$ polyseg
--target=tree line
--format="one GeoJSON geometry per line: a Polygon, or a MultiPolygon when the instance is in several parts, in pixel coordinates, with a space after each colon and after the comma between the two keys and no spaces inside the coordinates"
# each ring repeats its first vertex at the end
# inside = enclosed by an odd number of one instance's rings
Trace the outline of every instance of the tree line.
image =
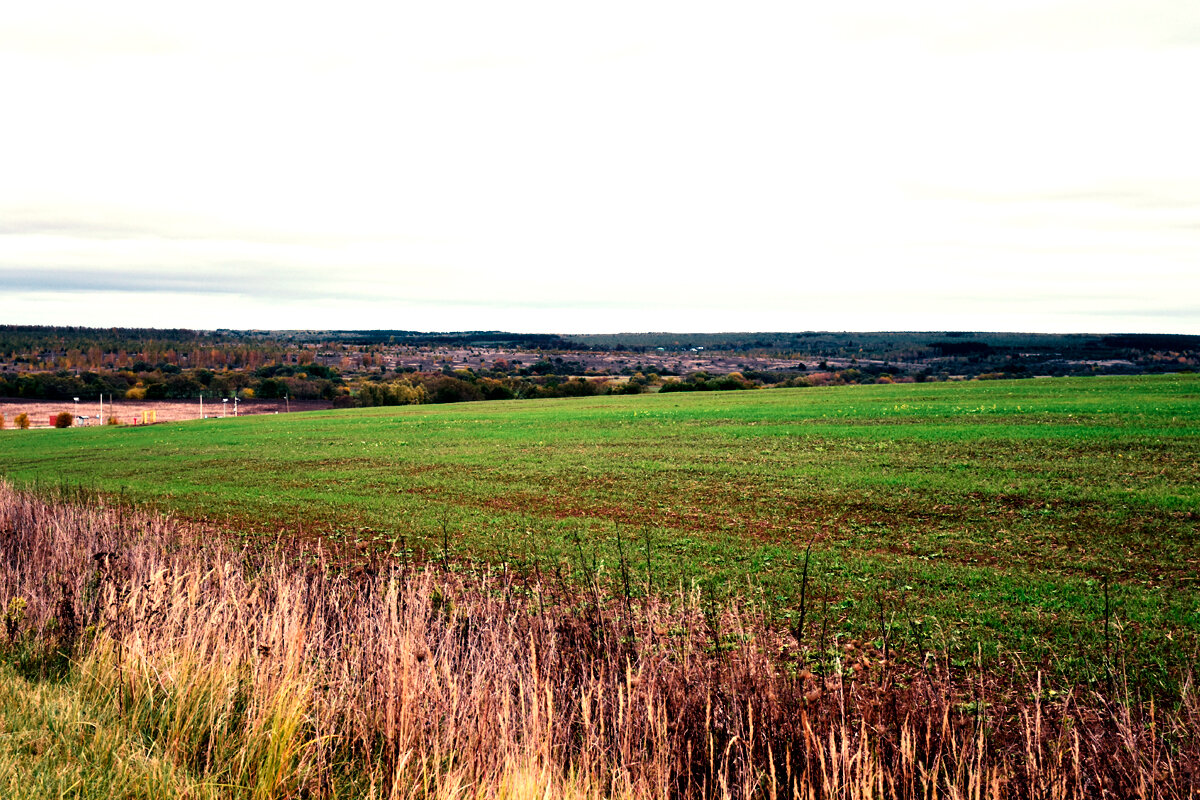
{"type": "Polygon", "coordinates": [[[183,369],[168,362],[153,366],[140,364],[141,369],[118,370],[33,372],[0,372],[0,396],[36,400],[97,399],[100,394],[134,400],[174,400],[207,397],[284,398],[333,401],[344,389],[344,381],[335,369],[316,364],[298,365],[271,365],[252,370],[183,369]]]}

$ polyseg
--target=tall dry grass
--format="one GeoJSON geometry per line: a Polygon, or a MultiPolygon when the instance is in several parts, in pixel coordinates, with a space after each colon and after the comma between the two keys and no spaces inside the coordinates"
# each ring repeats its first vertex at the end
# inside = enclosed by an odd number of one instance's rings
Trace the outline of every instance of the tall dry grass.
{"type": "Polygon", "coordinates": [[[1036,681],[1011,697],[931,663],[906,671],[887,664],[869,644],[847,643],[821,676],[779,655],[781,640],[751,609],[726,608],[717,620],[695,592],[631,603],[565,587],[514,582],[511,575],[466,577],[380,558],[349,572],[327,558],[286,548],[254,553],[200,536],[183,524],[86,499],[48,503],[0,484],[0,602],[6,610],[3,650],[29,674],[54,672],[61,659],[92,703],[114,708],[155,749],[233,797],[445,797],[813,798],[1190,797],[1200,788],[1200,707],[1189,683],[1179,707],[1165,710],[1116,696],[1067,694],[1050,704],[1036,681]]]}

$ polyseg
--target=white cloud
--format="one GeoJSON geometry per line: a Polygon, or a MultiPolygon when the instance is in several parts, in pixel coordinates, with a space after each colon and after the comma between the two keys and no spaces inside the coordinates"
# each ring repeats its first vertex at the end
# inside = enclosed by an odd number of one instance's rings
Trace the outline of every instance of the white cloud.
{"type": "Polygon", "coordinates": [[[206,4],[184,12],[165,4],[30,4],[0,12],[0,71],[8,124],[0,132],[0,317],[13,321],[246,327],[393,326],[397,307],[429,329],[484,327],[529,330],[907,328],[1200,331],[1200,320],[1179,298],[1200,297],[1194,257],[1200,250],[1200,114],[1189,100],[1200,65],[1200,12],[1189,2],[858,3],[815,12],[780,3],[721,9],[693,4],[350,4],[319,11],[277,4],[206,4]],[[87,290],[53,291],[58,281],[73,281],[87,290]]]}

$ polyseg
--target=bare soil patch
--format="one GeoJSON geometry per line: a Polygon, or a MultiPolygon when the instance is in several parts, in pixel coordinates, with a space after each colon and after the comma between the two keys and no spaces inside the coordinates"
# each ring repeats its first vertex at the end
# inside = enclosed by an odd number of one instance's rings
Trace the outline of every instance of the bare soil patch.
{"type": "MultiPolygon", "coordinates": [[[[52,417],[63,411],[78,415],[77,426],[100,425],[111,417],[116,418],[121,425],[145,424],[143,412],[154,411],[154,420],[159,423],[201,419],[200,400],[174,401],[117,400],[113,402],[104,401],[102,420],[99,401],[74,403],[70,400],[49,400],[1,399],[0,414],[4,417],[5,427],[12,428],[17,414],[28,413],[32,428],[54,427],[50,421],[52,417]]],[[[237,401],[237,416],[244,416],[330,409],[333,405],[324,401],[255,400],[237,401]]],[[[223,404],[219,401],[205,400],[202,412],[205,418],[234,417],[233,401],[223,404]]]]}

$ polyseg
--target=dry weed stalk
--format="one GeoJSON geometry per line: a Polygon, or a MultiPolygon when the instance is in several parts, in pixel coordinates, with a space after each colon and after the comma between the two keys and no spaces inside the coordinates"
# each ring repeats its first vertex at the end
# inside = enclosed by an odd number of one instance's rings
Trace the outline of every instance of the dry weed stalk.
{"type": "Polygon", "coordinates": [[[813,798],[1188,797],[1200,786],[1199,706],[1189,682],[1182,706],[1170,712],[1113,698],[1074,696],[1047,704],[1039,683],[1001,715],[963,710],[970,693],[936,671],[898,675],[864,644],[851,642],[826,678],[778,658],[777,637],[750,610],[727,608],[716,626],[697,591],[631,604],[628,590],[599,613],[590,591],[573,597],[565,587],[514,594],[510,580],[468,579],[432,567],[419,572],[382,558],[353,573],[283,550],[254,553],[191,536],[185,525],[97,502],[48,503],[0,484],[0,603],[25,602],[7,652],[41,653],[43,669],[57,653],[71,655],[83,687],[98,702],[120,703],[126,717],[172,757],[247,797],[444,797],[813,798]]]}

